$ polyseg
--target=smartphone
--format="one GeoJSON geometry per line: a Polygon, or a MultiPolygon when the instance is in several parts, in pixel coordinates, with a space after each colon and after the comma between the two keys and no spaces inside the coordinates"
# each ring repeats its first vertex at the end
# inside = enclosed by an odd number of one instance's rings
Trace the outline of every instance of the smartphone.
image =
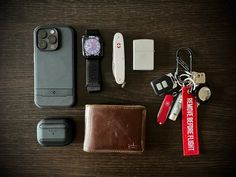
{"type": "Polygon", "coordinates": [[[52,25],[48,26],[39,26],[34,29],[34,101],[35,105],[41,108],[44,107],[65,107],[72,106],[74,103],[75,92],[74,85],[74,31],[71,27],[65,26],[57,26],[52,25]]]}

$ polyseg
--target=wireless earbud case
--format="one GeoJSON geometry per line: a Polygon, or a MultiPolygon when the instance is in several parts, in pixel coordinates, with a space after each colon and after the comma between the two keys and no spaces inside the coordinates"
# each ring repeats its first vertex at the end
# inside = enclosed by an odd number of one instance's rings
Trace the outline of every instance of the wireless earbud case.
{"type": "Polygon", "coordinates": [[[48,118],[46,119],[42,119],[37,125],[37,140],[40,145],[47,146],[61,146],[69,144],[72,141],[74,128],[72,121],[70,119],[60,118],[48,118]]]}

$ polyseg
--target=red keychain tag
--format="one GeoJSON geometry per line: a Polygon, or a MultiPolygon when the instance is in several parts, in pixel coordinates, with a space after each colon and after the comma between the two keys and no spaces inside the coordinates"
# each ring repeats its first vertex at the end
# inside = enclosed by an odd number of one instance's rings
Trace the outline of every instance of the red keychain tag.
{"type": "Polygon", "coordinates": [[[157,123],[161,125],[161,124],[165,123],[166,120],[172,105],[174,96],[173,95],[169,95],[167,94],[164,99],[157,115],[157,123]]]}
{"type": "Polygon", "coordinates": [[[198,120],[197,111],[197,102],[195,98],[189,91],[191,87],[187,86],[183,86],[185,87],[182,87],[182,130],[183,150],[183,154],[184,156],[199,155],[199,150],[198,131],[198,125],[197,118],[198,120]]]}

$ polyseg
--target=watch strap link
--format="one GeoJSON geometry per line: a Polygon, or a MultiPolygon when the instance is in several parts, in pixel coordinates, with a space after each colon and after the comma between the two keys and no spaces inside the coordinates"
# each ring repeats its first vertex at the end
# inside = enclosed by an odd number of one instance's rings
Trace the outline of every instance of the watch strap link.
{"type": "Polygon", "coordinates": [[[100,65],[100,61],[99,59],[95,59],[89,60],[87,58],[86,63],[86,87],[88,92],[96,92],[101,91],[101,74],[100,65]]]}

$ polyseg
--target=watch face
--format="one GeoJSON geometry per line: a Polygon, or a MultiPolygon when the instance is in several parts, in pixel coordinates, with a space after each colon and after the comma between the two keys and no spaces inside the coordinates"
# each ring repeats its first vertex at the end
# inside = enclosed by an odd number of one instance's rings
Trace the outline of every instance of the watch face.
{"type": "Polygon", "coordinates": [[[86,40],[85,38],[84,47],[85,55],[88,56],[98,56],[100,55],[101,45],[99,39],[99,37],[95,36],[89,36],[86,40]]]}

